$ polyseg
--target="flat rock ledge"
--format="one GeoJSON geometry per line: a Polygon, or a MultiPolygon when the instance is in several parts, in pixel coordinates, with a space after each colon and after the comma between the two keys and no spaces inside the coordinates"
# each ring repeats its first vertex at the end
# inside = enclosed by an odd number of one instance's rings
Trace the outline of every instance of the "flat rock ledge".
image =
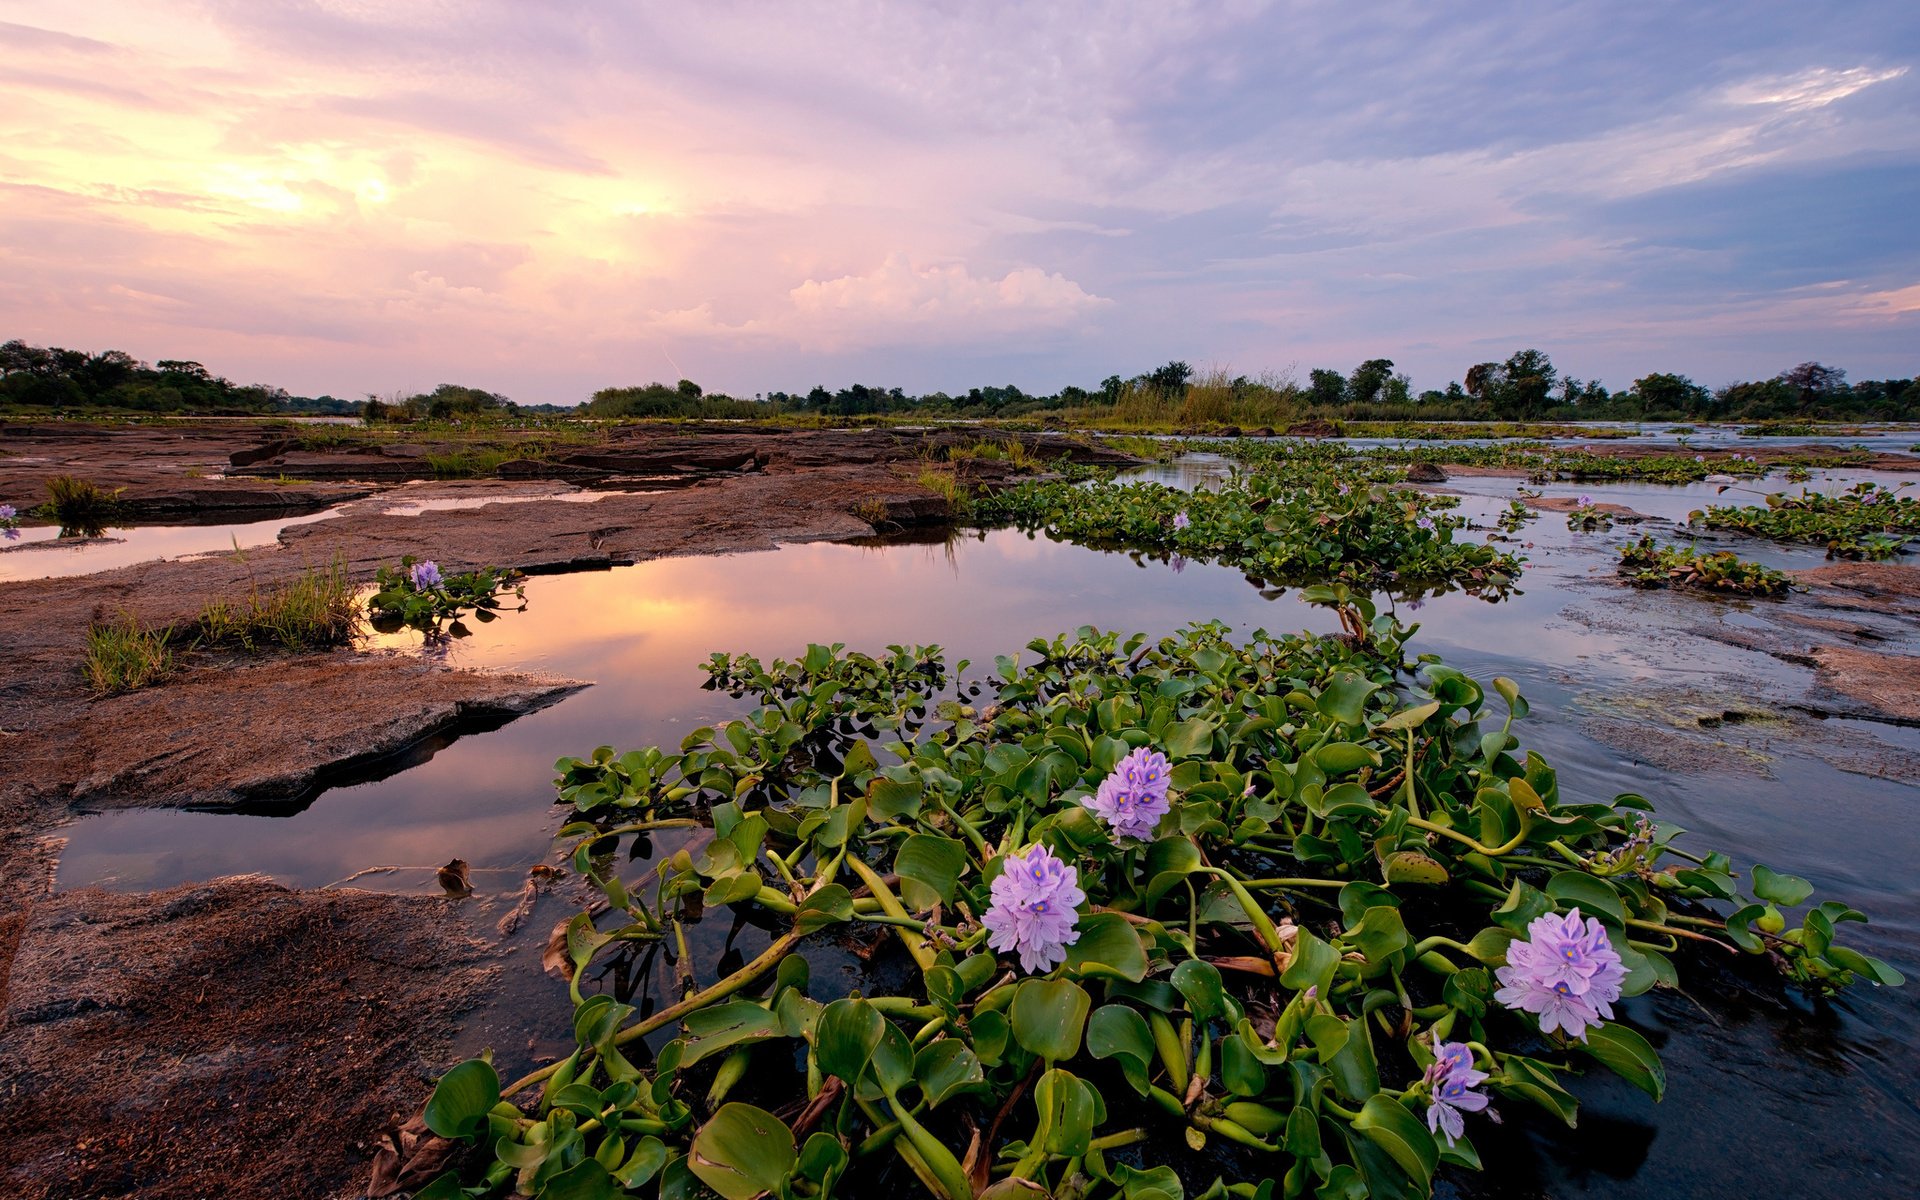
{"type": "Polygon", "coordinates": [[[211,809],[301,805],[326,786],[354,777],[375,777],[432,738],[497,724],[554,703],[588,684],[549,676],[452,670],[398,657],[329,654],[278,660],[242,667],[208,667],[155,687],[71,707],[58,718],[10,740],[9,757],[42,796],[52,792],[79,809],[173,807],[211,809]]]}

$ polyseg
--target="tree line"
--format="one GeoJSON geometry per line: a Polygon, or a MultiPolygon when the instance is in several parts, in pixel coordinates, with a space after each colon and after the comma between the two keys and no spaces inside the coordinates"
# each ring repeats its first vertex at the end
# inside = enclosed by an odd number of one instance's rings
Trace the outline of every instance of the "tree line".
{"type": "Polygon", "coordinates": [[[1525,348],[1500,361],[1478,362],[1444,388],[1413,392],[1411,378],[1387,358],[1367,359],[1350,371],[1312,368],[1303,384],[1288,375],[1232,375],[1175,361],[1130,377],[1110,375],[1091,388],[1070,385],[1050,394],[1029,393],[1012,384],[913,395],[901,388],[853,384],[833,390],[819,384],[804,392],[773,391],[746,398],[708,392],[693,380],[599,389],[582,406],[518,405],[504,395],[451,382],[426,392],[360,400],[298,397],[268,384],[235,384],[191,360],[162,360],[150,365],[116,349],[97,353],[32,345],[18,339],[0,345],[0,406],[48,410],[106,408],[165,413],[318,413],[362,416],[370,422],[428,419],[495,419],[527,413],[574,413],[603,418],[759,419],[783,414],[1002,417],[1112,418],[1142,424],[1263,424],[1315,420],[1661,420],[1694,421],[1845,420],[1920,421],[1920,382],[1910,377],[1849,381],[1843,368],[1805,361],[1766,379],[1736,382],[1712,390],[1681,374],[1653,372],[1618,390],[1559,371],[1545,352],[1525,348]]]}

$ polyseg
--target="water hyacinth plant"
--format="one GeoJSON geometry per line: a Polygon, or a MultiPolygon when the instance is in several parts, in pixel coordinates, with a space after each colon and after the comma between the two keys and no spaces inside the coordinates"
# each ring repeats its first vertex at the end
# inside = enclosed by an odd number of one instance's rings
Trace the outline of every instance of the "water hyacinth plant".
{"type": "Polygon", "coordinates": [[[1746,596],[1775,596],[1787,594],[1793,585],[1786,573],[1740,558],[1729,550],[1704,553],[1693,547],[1662,546],[1650,535],[1643,535],[1640,539],[1621,548],[1620,574],[1636,586],[1654,588],[1668,586],[1746,596]]]}
{"type": "Polygon", "coordinates": [[[1370,587],[1391,585],[1396,591],[1463,590],[1491,599],[1507,594],[1520,576],[1520,558],[1483,544],[1453,539],[1466,521],[1451,512],[1458,499],[1382,484],[1361,484],[1325,475],[1302,487],[1263,473],[1231,479],[1214,490],[1184,492],[1156,483],[1034,481],[976,500],[976,516],[983,524],[1004,523],[1085,544],[1173,551],[1187,558],[1209,557],[1273,584],[1337,582],[1370,587]]]}
{"type": "Polygon", "coordinates": [[[492,621],[502,609],[502,597],[509,593],[521,602],[512,612],[525,609],[524,576],[515,570],[489,567],[472,572],[446,576],[435,561],[405,556],[397,568],[382,566],[376,574],[376,590],[367,603],[374,628],[389,632],[405,626],[436,634],[464,635],[467,631],[460,618],[469,611],[480,621],[492,621]]]}
{"type": "Polygon", "coordinates": [[[716,654],[712,680],[759,703],[746,717],[693,731],[677,747],[603,748],[556,763],[566,852],[600,899],[556,929],[549,951],[575,1002],[570,1054],[504,1083],[491,1060],[463,1062],[440,1081],[423,1116],[433,1133],[469,1147],[422,1195],[790,1197],[872,1196],[1389,1197],[1428,1195],[1439,1172],[1479,1167],[1471,1136],[1487,1111],[1574,1120],[1569,1073],[1604,1066],[1658,1098],[1667,1084],[1658,1056],[1615,1006],[1702,968],[1770,967],[1813,992],[1902,981],[1890,967],[1841,943],[1841,929],[1866,918],[1797,878],[1692,847],[1638,795],[1586,798],[1518,738],[1529,706],[1510,679],[1483,684],[1429,656],[1408,659],[1404,626],[1356,612],[1342,620],[1370,637],[1254,634],[1239,642],[1213,622],[1155,641],[1084,628],[1000,658],[979,683],[954,685],[937,647],[895,647],[873,658],[816,645],[792,663],[716,654]],[[819,964],[858,961],[863,990],[819,964]],[[722,951],[701,935],[714,921],[728,930],[722,951]]]}
{"type": "Polygon", "coordinates": [[[1799,495],[1767,494],[1764,506],[1713,506],[1691,513],[1690,520],[1709,529],[1727,530],[1782,541],[1825,545],[1828,558],[1886,559],[1904,551],[1907,543],[1920,532],[1920,499],[1899,495],[1907,485],[1892,490],[1870,482],[1863,482],[1835,496],[1803,489],[1799,495]]]}
{"type": "Polygon", "coordinates": [[[1584,494],[1578,497],[1575,507],[1568,512],[1567,525],[1569,529],[1578,532],[1595,532],[1604,531],[1612,527],[1613,519],[1610,513],[1597,506],[1591,497],[1584,494]]]}

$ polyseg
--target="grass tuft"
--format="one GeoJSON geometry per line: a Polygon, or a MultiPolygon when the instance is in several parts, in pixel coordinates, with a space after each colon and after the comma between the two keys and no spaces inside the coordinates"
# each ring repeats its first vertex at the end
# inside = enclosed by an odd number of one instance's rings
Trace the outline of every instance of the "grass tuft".
{"type": "Polygon", "coordinates": [[[348,643],[359,628],[360,616],[356,593],[342,560],[337,559],[325,569],[307,568],[299,578],[263,589],[254,584],[245,598],[237,603],[221,598],[208,602],[197,623],[201,642],[212,645],[235,646],[248,650],[277,647],[295,650],[319,649],[348,643]]]}
{"type": "Polygon", "coordinates": [[[157,683],[171,673],[174,667],[174,655],[171,645],[172,629],[157,630],[143,629],[131,613],[124,613],[113,622],[93,625],[88,633],[87,650],[82,669],[90,689],[100,696],[130,691],[157,683]]]}
{"type": "Polygon", "coordinates": [[[56,519],[63,528],[80,532],[100,531],[119,509],[119,489],[105,489],[89,480],[69,475],[59,475],[46,480],[47,502],[42,506],[41,513],[56,519]]]}

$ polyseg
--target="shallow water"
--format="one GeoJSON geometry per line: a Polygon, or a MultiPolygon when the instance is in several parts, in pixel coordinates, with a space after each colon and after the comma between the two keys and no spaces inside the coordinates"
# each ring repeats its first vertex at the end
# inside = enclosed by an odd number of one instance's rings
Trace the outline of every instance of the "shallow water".
{"type": "MultiPolygon", "coordinates": [[[[699,664],[716,649],[794,658],[813,640],[875,651],[890,643],[935,643],[982,666],[1030,640],[1086,624],[1164,634],[1191,620],[1217,617],[1242,630],[1332,629],[1330,613],[1301,604],[1292,591],[1269,598],[1233,569],[1090,550],[1006,530],[929,545],[803,544],[761,554],[678,559],[527,581],[528,611],[485,624],[443,652],[452,664],[544,670],[595,681],[594,687],[504,728],[421,749],[427,759],[380,780],[334,789],[294,816],[118,811],[71,825],[58,885],[143,889],[241,871],[263,871],[293,885],[320,886],[379,865],[409,868],[358,879],[358,886],[433,893],[432,867],[458,856],[475,868],[477,925],[491,926],[531,865],[550,859],[552,760],[606,743],[622,749],[668,743],[747,706],[703,687],[699,664]]],[[[1658,729],[1670,689],[1702,689],[1743,705],[1797,693],[1805,674],[1766,655],[1690,634],[1693,625],[1762,621],[1765,604],[1635,592],[1622,620],[1606,620],[1624,593],[1611,580],[1617,545],[1638,529],[1573,535],[1560,514],[1544,514],[1516,535],[1531,559],[1523,594],[1497,605],[1454,593],[1400,609],[1422,626],[1414,644],[1477,676],[1512,675],[1535,707],[1518,732],[1553,763],[1571,800],[1639,791],[1706,845],[1793,871],[1875,917],[1857,943],[1920,982],[1920,872],[1914,872],[1916,781],[1845,774],[1787,734],[1768,746],[1763,773],[1666,772],[1591,737],[1586,718],[1622,696],[1652,697],[1637,718],[1658,729]]],[[[1497,1175],[1448,1175],[1443,1195],[1663,1197],[1738,1195],[1781,1186],[1805,1196],[1898,1195],[1920,1166],[1920,987],[1864,990],[1825,1006],[1703,972],[1690,996],[1639,997],[1623,1009],[1664,1050],[1670,1089],[1662,1106],[1603,1073],[1581,1082],[1582,1128],[1555,1132],[1540,1114],[1511,1108],[1500,1130],[1477,1126],[1473,1136],[1497,1175]]],[[[510,1064],[556,1046],[567,1030],[564,987],[538,974],[538,948],[569,903],[548,896],[511,942],[504,990],[467,1036],[498,1047],[510,1064]]],[[[1692,489],[1549,485],[1666,514],[1699,506],[1692,489]]],[[[1511,493],[1512,479],[1458,479],[1463,513],[1489,523],[1511,493]]],[[[1910,755],[1914,732],[1853,721],[1849,733],[1910,755]]],[[[389,653],[420,653],[417,634],[380,638],[389,653]]],[[[730,937],[734,953],[749,954],[765,941],[753,928],[730,937]]],[[[1171,469],[1189,487],[1217,467],[1189,462],[1171,469]]],[[[853,971],[842,955],[823,952],[818,974],[853,971]]],[[[1817,552],[1781,549],[1784,565],[1816,565],[1817,552]]],[[[701,931],[717,952],[720,928],[701,931]]]]}
{"type": "Polygon", "coordinates": [[[0,554],[0,582],[90,574],[152,561],[257,548],[274,544],[283,528],[329,519],[335,512],[327,511],[238,523],[119,526],[106,528],[103,537],[114,540],[59,546],[58,529],[47,525],[18,529],[20,537],[4,544],[16,548],[0,554]]]}

